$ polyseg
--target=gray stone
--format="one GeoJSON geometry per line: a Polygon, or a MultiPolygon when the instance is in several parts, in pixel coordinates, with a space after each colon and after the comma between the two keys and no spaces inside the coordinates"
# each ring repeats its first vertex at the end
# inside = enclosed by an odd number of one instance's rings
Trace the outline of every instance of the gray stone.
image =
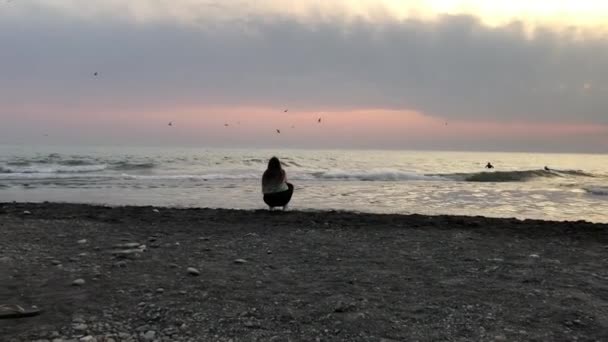
{"type": "Polygon", "coordinates": [[[234,263],[239,264],[244,264],[248,263],[248,261],[244,259],[238,259],[234,260],[234,263]]]}
{"type": "Polygon", "coordinates": [[[88,325],[83,323],[76,323],[78,324],[73,324],[73,329],[77,331],[84,331],[88,329],[88,325]]]}
{"type": "Polygon", "coordinates": [[[151,330],[149,331],[148,331],[143,335],[143,339],[147,341],[151,341],[155,339],[156,335],[156,332],[151,330]]]}
{"type": "Polygon", "coordinates": [[[156,289],[157,294],[158,293],[162,293],[160,294],[164,293],[164,289],[163,288],[160,288],[156,289]]]}
{"type": "Polygon", "coordinates": [[[52,260],[51,263],[53,265],[58,265],[62,264],[61,261],[57,260],[52,260]]]}
{"type": "Polygon", "coordinates": [[[86,283],[84,279],[77,279],[72,282],[73,287],[74,286],[81,286],[85,284],[86,283]]]}
{"type": "Polygon", "coordinates": [[[193,275],[191,276],[196,276],[200,275],[200,271],[195,268],[191,267],[190,266],[187,270],[188,274],[193,275]]]}
{"type": "Polygon", "coordinates": [[[26,215],[30,215],[33,214],[29,211],[26,210],[22,212],[24,213],[22,214],[26,215]]]}
{"type": "Polygon", "coordinates": [[[81,342],[97,342],[97,339],[94,337],[90,335],[83,337],[78,340],[81,342]]]}
{"type": "Polygon", "coordinates": [[[80,239],[82,240],[78,240],[77,243],[80,244],[85,244],[87,243],[87,239],[80,239]]]}

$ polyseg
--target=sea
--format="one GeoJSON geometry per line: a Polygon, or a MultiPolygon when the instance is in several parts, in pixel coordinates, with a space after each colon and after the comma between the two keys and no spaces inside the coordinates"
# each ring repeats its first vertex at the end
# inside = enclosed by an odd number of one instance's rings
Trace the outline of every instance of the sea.
{"type": "Polygon", "coordinates": [[[260,181],[269,158],[276,155],[282,161],[289,181],[295,185],[295,191],[289,210],[340,210],[360,212],[439,215],[445,214],[569,221],[583,220],[608,223],[608,155],[579,154],[357,150],[249,149],[126,147],[40,146],[0,146],[0,202],[63,202],[111,205],[147,205],[169,207],[193,207],[247,209],[264,209],[260,181]],[[489,161],[496,167],[490,170],[484,167],[489,161]]]}

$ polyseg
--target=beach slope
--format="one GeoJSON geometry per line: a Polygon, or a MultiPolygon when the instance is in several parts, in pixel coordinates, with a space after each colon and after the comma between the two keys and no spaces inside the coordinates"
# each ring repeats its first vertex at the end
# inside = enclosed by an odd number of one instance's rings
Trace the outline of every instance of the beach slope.
{"type": "Polygon", "coordinates": [[[563,341],[577,340],[608,341],[608,226],[583,222],[551,222],[473,217],[376,215],[338,212],[282,212],[136,207],[107,207],[71,204],[26,204],[0,203],[0,304],[36,305],[44,312],[36,317],[16,320],[0,319],[1,341],[57,340],[122,341],[432,341],[513,341],[518,340],[563,341]]]}

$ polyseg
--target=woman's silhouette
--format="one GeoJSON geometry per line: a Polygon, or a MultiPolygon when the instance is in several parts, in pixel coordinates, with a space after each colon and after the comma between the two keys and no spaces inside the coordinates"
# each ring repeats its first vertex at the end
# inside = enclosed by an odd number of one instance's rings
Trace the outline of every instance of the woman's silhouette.
{"type": "Polygon", "coordinates": [[[262,189],[264,202],[268,205],[270,210],[274,209],[276,207],[283,207],[283,210],[286,210],[292,196],[294,188],[292,184],[287,183],[285,171],[281,168],[281,163],[277,157],[272,157],[269,161],[267,169],[264,173],[262,179],[262,189]]]}

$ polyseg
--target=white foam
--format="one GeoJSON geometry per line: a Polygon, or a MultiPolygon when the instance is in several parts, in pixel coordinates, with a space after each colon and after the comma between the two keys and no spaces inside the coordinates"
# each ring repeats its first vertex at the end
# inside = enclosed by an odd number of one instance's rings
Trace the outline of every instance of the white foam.
{"type": "Polygon", "coordinates": [[[416,173],[391,169],[373,169],[368,171],[360,170],[331,170],[317,174],[319,179],[332,180],[343,180],[366,181],[432,181],[445,180],[444,178],[437,176],[429,176],[416,173]]]}
{"type": "Polygon", "coordinates": [[[97,172],[102,171],[107,169],[107,164],[89,165],[77,165],[73,166],[63,165],[52,165],[38,165],[19,167],[1,167],[2,173],[13,174],[45,174],[68,173],[78,173],[97,172]]]}

